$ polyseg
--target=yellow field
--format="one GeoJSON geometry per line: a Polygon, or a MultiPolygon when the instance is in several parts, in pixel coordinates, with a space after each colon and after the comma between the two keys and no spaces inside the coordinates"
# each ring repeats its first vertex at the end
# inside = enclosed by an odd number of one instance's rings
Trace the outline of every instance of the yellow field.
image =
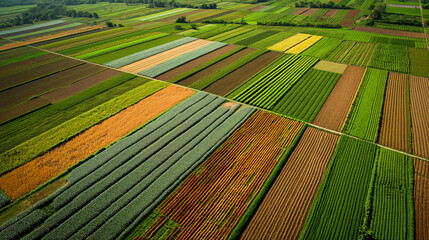
{"type": "Polygon", "coordinates": [[[343,74],[346,68],[347,68],[347,64],[336,63],[324,60],[320,60],[313,68],[315,69],[332,72],[336,73],[343,74]]]}
{"type": "Polygon", "coordinates": [[[314,44],[322,38],[322,36],[316,36],[314,35],[309,38],[308,38],[296,45],[292,47],[286,51],[285,52],[287,53],[298,54],[302,52],[314,44]]]}
{"type": "Polygon", "coordinates": [[[313,35],[298,33],[293,36],[286,39],[269,47],[268,49],[270,50],[279,51],[283,52],[291,48],[305,40],[311,37],[313,35]]]}

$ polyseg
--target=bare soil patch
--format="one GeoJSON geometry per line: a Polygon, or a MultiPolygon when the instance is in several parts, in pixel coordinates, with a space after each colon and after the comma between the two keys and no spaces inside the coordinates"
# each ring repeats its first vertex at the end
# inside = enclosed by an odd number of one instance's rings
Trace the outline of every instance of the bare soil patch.
{"type": "Polygon", "coordinates": [[[400,36],[406,37],[421,38],[425,38],[425,37],[424,33],[411,32],[407,31],[392,30],[388,29],[375,28],[363,26],[359,26],[357,24],[353,29],[353,30],[357,31],[373,33],[389,35],[400,36]]]}
{"type": "Polygon", "coordinates": [[[291,14],[293,15],[299,15],[308,10],[308,8],[301,8],[296,11],[291,14]]]}
{"type": "Polygon", "coordinates": [[[208,92],[223,96],[230,92],[253,76],[283,55],[282,53],[276,52],[268,52],[258,57],[224,77],[220,79],[203,90],[208,92]]]}
{"type": "Polygon", "coordinates": [[[310,16],[314,14],[318,9],[319,8],[310,8],[309,10],[301,14],[301,15],[306,16],[310,16]]]}
{"type": "Polygon", "coordinates": [[[0,71],[3,78],[14,74],[32,69],[61,60],[64,60],[65,58],[61,56],[49,53],[48,54],[18,62],[10,64],[0,67],[0,71]]]}
{"type": "Polygon", "coordinates": [[[428,95],[429,91],[429,78],[419,77],[414,76],[410,75],[410,107],[412,127],[412,133],[413,153],[417,155],[422,157],[429,158],[429,99],[428,95]]]}
{"type": "Polygon", "coordinates": [[[350,10],[346,15],[344,19],[353,19],[359,16],[360,10],[350,10]]]}
{"type": "Polygon", "coordinates": [[[381,127],[380,132],[379,143],[383,145],[403,151],[408,153],[408,142],[407,97],[407,89],[408,75],[404,74],[390,72],[387,84],[381,127]]]}
{"type": "Polygon", "coordinates": [[[325,128],[331,129],[336,131],[340,131],[347,117],[349,111],[354,100],[365,72],[365,68],[353,66],[349,65],[346,69],[344,73],[340,78],[318,114],[312,124],[318,125],[325,128]]]}
{"type": "Polygon", "coordinates": [[[342,21],[340,25],[343,27],[352,27],[355,22],[354,20],[349,20],[346,19],[342,20],[342,21]]]}
{"type": "Polygon", "coordinates": [[[338,9],[332,9],[328,10],[324,16],[325,17],[331,18],[332,17],[338,12],[338,9]]]}
{"type": "Polygon", "coordinates": [[[429,222],[429,169],[429,162],[423,161],[418,159],[414,159],[414,201],[415,223],[415,232],[416,234],[415,239],[422,240],[429,240],[429,230],[428,226],[429,222]]]}

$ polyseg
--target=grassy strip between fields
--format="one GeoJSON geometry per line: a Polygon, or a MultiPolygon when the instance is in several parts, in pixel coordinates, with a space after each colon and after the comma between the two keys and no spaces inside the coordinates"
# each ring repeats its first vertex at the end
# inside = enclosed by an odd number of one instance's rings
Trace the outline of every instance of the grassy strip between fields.
{"type": "Polygon", "coordinates": [[[245,48],[244,46],[240,46],[236,48],[235,48],[232,50],[217,57],[212,59],[212,60],[206,62],[198,67],[194,68],[191,70],[176,77],[171,80],[168,81],[174,83],[175,83],[191,76],[218,62],[240,51],[245,48]]]}
{"type": "Polygon", "coordinates": [[[241,58],[229,65],[204,78],[200,79],[199,81],[194,83],[189,87],[194,88],[201,90],[207,87],[215,82],[225,76],[242,66],[253,60],[259,56],[267,52],[268,50],[263,49],[261,50],[257,50],[241,58]]]}
{"type": "Polygon", "coordinates": [[[69,120],[7,151],[1,154],[0,158],[4,160],[0,164],[0,175],[15,168],[45,153],[56,146],[68,140],[74,136],[84,131],[94,125],[112,116],[126,108],[136,103],[142,99],[168,86],[167,83],[151,81],[126,93],[92,109],[69,120]]]}
{"type": "Polygon", "coordinates": [[[290,155],[295,148],[308,125],[305,124],[298,133],[288,149],[286,150],[281,158],[263,185],[261,189],[258,193],[255,198],[249,206],[235,227],[232,231],[227,240],[233,240],[238,239],[247,226],[257,209],[262,202],[265,196],[270,188],[277,178],[290,155]]]}

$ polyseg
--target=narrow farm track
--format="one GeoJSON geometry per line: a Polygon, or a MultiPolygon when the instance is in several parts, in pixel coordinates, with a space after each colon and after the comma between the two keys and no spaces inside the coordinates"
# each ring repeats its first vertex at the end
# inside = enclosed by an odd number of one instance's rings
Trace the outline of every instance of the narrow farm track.
{"type": "Polygon", "coordinates": [[[407,100],[407,91],[408,75],[390,72],[389,74],[384,105],[379,139],[379,143],[386,146],[401,150],[401,151],[408,152],[409,148],[408,137],[407,100]]]}
{"type": "Polygon", "coordinates": [[[412,146],[414,154],[422,157],[429,158],[429,117],[429,98],[427,97],[429,92],[429,78],[410,76],[410,107],[412,127],[412,138],[413,146],[412,146]]]}
{"type": "Polygon", "coordinates": [[[337,131],[340,131],[345,121],[352,104],[357,93],[361,82],[365,72],[365,68],[353,66],[349,65],[346,69],[344,73],[340,78],[318,114],[312,124],[337,131]]]}
{"type": "Polygon", "coordinates": [[[338,140],[338,136],[312,128],[307,128],[304,133],[297,146],[291,155],[274,183],[271,187],[260,206],[253,216],[246,229],[242,234],[241,239],[297,239],[301,231],[309,210],[333,153],[338,140]]]}
{"type": "Polygon", "coordinates": [[[429,191],[428,193],[429,185],[429,162],[422,161],[414,158],[414,172],[415,170],[414,179],[414,195],[415,229],[415,239],[420,240],[429,240],[429,228],[427,227],[429,223],[429,191]]]}

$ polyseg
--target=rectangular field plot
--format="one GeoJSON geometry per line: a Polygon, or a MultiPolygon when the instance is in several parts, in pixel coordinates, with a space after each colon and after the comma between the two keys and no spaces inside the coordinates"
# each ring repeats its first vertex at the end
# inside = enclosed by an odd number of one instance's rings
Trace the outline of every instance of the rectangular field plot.
{"type": "Polygon", "coordinates": [[[343,63],[356,65],[363,66],[367,66],[367,65],[371,59],[373,53],[376,48],[376,45],[372,43],[357,42],[351,41],[344,41],[329,55],[328,55],[326,59],[331,61],[343,63]]]}
{"type": "Polygon", "coordinates": [[[427,186],[429,186],[429,162],[418,159],[413,159],[414,165],[414,202],[415,224],[415,239],[424,239],[426,240],[429,235],[429,228],[427,228],[427,224],[429,220],[429,199],[427,190],[427,186]]]}
{"type": "Polygon", "coordinates": [[[270,50],[279,51],[283,52],[297,45],[307,39],[311,37],[311,35],[299,33],[280,42],[273,45],[268,48],[270,50]]]}
{"type": "Polygon", "coordinates": [[[368,66],[369,66],[381,69],[389,70],[397,72],[409,73],[409,61],[407,47],[403,46],[379,43],[376,48],[374,52],[373,56],[368,66]]]}
{"type": "Polygon", "coordinates": [[[429,113],[429,99],[427,96],[429,89],[429,79],[427,78],[412,76],[410,76],[410,107],[412,127],[412,133],[413,153],[417,155],[422,157],[429,158],[429,148],[427,147],[429,144],[429,118],[427,117],[429,113]]]}

